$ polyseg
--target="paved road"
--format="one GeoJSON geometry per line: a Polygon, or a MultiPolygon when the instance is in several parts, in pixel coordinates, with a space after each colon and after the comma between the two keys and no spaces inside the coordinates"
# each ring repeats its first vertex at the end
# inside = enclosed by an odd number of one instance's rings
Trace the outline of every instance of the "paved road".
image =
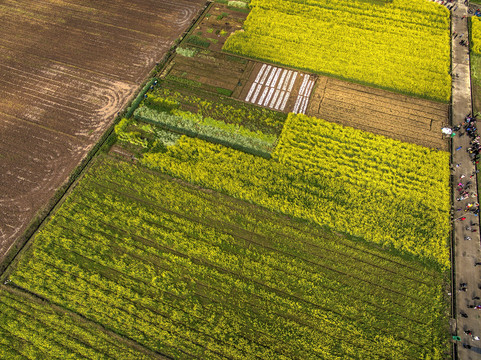
{"type": "MultiPolygon", "coordinates": [[[[477,202],[477,198],[469,198],[458,202],[459,193],[456,189],[456,184],[461,182],[465,185],[468,180],[472,182],[472,192],[476,191],[476,176],[470,177],[475,171],[475,167],[471,161],[466,150],[469,146],[470,137],[464,136],[454,136],[452,143],[453,158],[454,206],[454,223],[455,251],[455,278],[456,316],[457,334],[462,340],[458,345],[458,359],[469,360],[481,359],[481,341],[473,340],[473,336],[481,336],[481,310],[475,310],[467,306],[481,304],[481,300],[472,300],[476,296],[481,297],[480,282],[481,266],[475,266],[476,261],[481,261],[480,239],[479,230],[479,218],[470,212],[456,211],[460,208],[464,208],[469,203],[477,202]],[[477,229],[477,233],[465,229],[471,223],[475,224],[472,228],[477,229]],[[460,291],[460,283],[467,283],[466,291],[460,291]],[[470,330],[473,335],[465,334],[465,330],[470,330]],[[462,344],[471,345],[470,349],[463,347],[462,344]],[[461,221],[460,216],[466,216],[466,220],[461,221]],[[465,240],[465,236],[469,236],[473,240],[465,240]],[[460,313],[467,314],[467,318],[463,317],[460,313]],[[456,164],[461,164],[457,168],[456,164]],[[461,175],[466,176],[461,179],[461,175]]],[[[463,17],[469,14],[463,1],[458,1],[456,10],[452,11],[452,33],[459,35],[453,39],[452,52],[453,78],[452,117],[453,126],[463,123],[465,118],[472,110],[469,52],[467,47],[463,46],[459,43],[461,34],[463,40],[468,40],[468,32],[467,19],[463,17]]]]}

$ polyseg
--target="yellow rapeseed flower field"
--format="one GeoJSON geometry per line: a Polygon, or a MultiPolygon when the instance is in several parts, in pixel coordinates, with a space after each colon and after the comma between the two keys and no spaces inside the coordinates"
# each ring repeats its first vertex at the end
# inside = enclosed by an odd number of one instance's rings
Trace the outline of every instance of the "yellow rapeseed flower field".
{"type": "Polygon", "coordinates": [[[242,29],[231,35],[224,46],[224,50],[260,59],[366,84],[446,102],[451,98],[450,60],[450,15],[446,8],[425,0],[394,0],[385,4],[368,2],[359,0],[339,0],[334,3],[328,0],[308,0],[300,2],[287,0],[251,0],[252,9],[242,29]]]}
{"type": "Polygon", "coordinates": [[[285,214],[306,220],[383,245],[392,247],[436,262],[445,268],[449,268],[449,250],[447,243],[449,232],[449,153],[399,141],[303,115],[289,114],[277,148],[271,161],[225,147],[186,137],[182,137],[175,146],[169,147],[166,153],[144,153],[143,164],[196,184],[211,188],[285,214]]]}

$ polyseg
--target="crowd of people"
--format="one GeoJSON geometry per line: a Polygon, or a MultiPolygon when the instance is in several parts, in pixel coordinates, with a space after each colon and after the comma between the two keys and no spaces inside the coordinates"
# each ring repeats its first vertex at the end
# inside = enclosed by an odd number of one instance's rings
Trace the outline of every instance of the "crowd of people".
{"type": "MultiPolygon", "coordinates": [[[[475,171],[467,173],[460,174],[456,183],[455,188],[458,194],[456,198],[458,205],[456,211],[462,213],[454,220],[470,222],[461,230],[464,232],[464,240],[472,240],[472,233],[479,229],[479,221],[474,221],[479,215],[479,205],[477,197],[476,180],[476,176],[478,172],[476,168],[479,162],[481,147],[481,138],[478,133],[476,116],[469,114],[465,117],[464,122],[452,128],[443,128],[442,132],[452,138],[465,136],[469,138],[469,145],[457,146],[454,151],[466,151],[470,160],[475,167],[475,171]]],[[[470,311],[475,310],[481,310],[480,298],[477,293],[478,289],[472,289],[472,302],[467,303],[466,310],[460,312],[460,316],[464,318],[470,317],[470,311]]],[[[470,336],[472,341],[479,341],[480,337],[473,334],[472,331],[465,328],[464,333],[470,336]]],[[[468,292],[468,284],[465,282],[460,282],[458,292],[468,292]]],[[[470,349],[471,345],[463,341],[463,347],[470,349]]],[[[481,265],[481,262],[475,261],[474,267],[481,265]]],[[[456,164],[456,168],[463,168],[460,164],[456,164]]],[[[481,290],[481,284],[477,285],[481,290]]],[[[466,145],[466,140],[462,142],[466,145]]]]}
{"type": "MultiPolygon", "coordinates": [[[[466,150],[474,166],[477,165],[479,161],[481,148],[480,143],[480,137],[477,130],[476,123],[476,117],[468,115],[465,118],[464,124],[455,126],[452,130],[450,136],[468,136],[470,140],[469,146],[466,150]]],[[[472,202],[468,202],[464,207],[457,208],[457,211],[471,212],[475,216],[479,216],[479,204],[477,201],[477,194],[476,189],[471,189],[474,184],[472,180],[478,171],[476,171],[470,175],[468,180],[465,184],[466,175],[462,174],[459,178],[459,181],[456,187],[459,196],[455,200],[461,201],[472,198],[472,202]]],[[[462,216],[455,219],[463,221],[466,220],[466,216],[462,216]]],[[[461,150],[463,146],[456,147],[456,151],[461,150]]]]}
{"type": "MultiPolygon", "coordinates": [[[[480,142],[481,138],[478,134],[477,125],[477,120],[476,116],[467,115],[463,125],[458,125],[451,129],[451,128],[446,127],[442,129],[443,134],[450,135],[451,139],[452,138],[457,135],[461,137],[467,135],[470,139],[470,146],[465,150],[469,153],[470,158],[474,165],[478,164],[479,162],[481,147],[480,142]]],[[[462,149],[461,145],[454,150],[458,151],[462,149]]],[[[459,167],[458,165],[455,167],[459,167]]]]}
{"type": "MultiPolygon", "coordinates": [[[[462,169],[463,174],[459,174],[455,183],[457,205],[457,212],[460,212],[455,220],[465,222],[459,230],[467,241],[479,238],[472,233],[479,229],[479,206],[477,194],[476,176],[479,171],[476,169],[479,162],[481,146],[477,128],[477,120],[475,116],[467,115],[463,123],[453,128],[443,128],[441,132],[452,138],[465,136],[469,138],[469,143],[465,140],[453,148],[458,155],[453,157],[464,163],[454,163],[452,169],[462,169]],[[466,151],[470,160],[475,167],[473,172],[465,163],[465,156],[458,156],[461,151],[466,151]]],[[[459,17],[461,21],[455,22],[460,26],[455,26],[452,33],[453,43],[457,43],[463,47],[469,48],[468,34],[465,20],[471,16],[481,16],[481,11],[469,4],[469,0],[433,0],[443,5],[453,12],[453,16],[459,17]],[[459,5],[462,11],[458,16],[454,15],[459,5]],[[462,5],[469,8],[465,9],[462,5]]],[[[465,318],[473,316],[478,319],[479,315],[470,313],[474,310],[481,310],[480,296],[478,292],[481,288],[481,283],[477,283],[477,288],[471,284],[468,291],[468,282],[460,282],[458,292],[463,293],[461,299],[466,300],[466,306],[461,306],[460,317],[465,318]]],[[[474,344],[470,341],[480,341],[481,335],[475,333],[465,325],[462,330],[467,337],[462,340],[462,348],[471,349],[474,344]]],[[[475,267],[481,265],[481,261],[476,260],[476,253],[473,257],[475,267]]],[[[453,81],[459,78],[459,74],[453,74],[453,81]]]]}
{"type": "Polygon", "coordinates": [[[466,150],[469,154],[470,157],[473,164],[478,164],[480,155],[479,156],[480,148],[480,137],[478,134],[476,123],[476,117],[471,117],[469,114],[465,119],[464,127],[466,135],[470,137],[470,147],[466,150]]]}

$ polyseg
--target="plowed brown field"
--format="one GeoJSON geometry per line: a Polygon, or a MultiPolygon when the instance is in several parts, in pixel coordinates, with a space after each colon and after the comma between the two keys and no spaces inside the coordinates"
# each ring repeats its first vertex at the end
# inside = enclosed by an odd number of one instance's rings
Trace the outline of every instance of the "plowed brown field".
{"type": "Polygon", "coordinates": [[[379,89],[368,87],[331,78],[320,76],[317,81],[309,103],[307,114],[344,125],[368,131],[396,139],[429,147],[447,150],[448,142],[442,137],[441,128],[448,125],[448,105],[441,103],[407,96],[379,89]]]}
{"type": "Polygon", "coordinates": [[[112,122],[115,115],[125,104],[156,63],[161,60],[176,38],[189,26],[204,4],[204,0],[103,0],[85,0],[81,2],[70,0],[6,0],[0,2],[0,107],[0,260],[37,212],[43,207],[112,122]]]}

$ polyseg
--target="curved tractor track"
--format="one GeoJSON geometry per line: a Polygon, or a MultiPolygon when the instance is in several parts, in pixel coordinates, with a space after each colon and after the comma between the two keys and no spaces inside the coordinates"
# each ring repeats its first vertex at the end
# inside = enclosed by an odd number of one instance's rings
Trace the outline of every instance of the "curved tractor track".
{"type": "Polygon", "coordinates": [[[81,3],[71,0],[41,0],[33,2],[26,0],[5,0],[0,5],[0,132],[0,262],[33,218],[44,206],[101,136],[152,68],[163,58],[174,42],[186,29],[204,5],[204,0],[168,0],[164,1],[144,0],[108,0],[104,1],[86,0],[81,3]]]}

